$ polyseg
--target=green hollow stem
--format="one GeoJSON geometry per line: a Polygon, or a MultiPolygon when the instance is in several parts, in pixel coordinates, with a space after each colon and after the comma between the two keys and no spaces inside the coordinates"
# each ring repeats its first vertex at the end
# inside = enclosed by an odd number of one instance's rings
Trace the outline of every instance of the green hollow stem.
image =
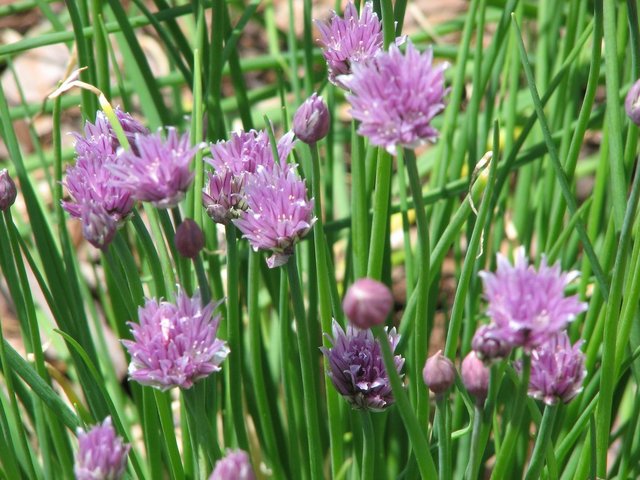
{"type": "Polygon", "coordinates": [[[240,327],[240,302],[238,288],[238,272],[239,268],[237,246],[237,234],[235,225],[226,225],[227,256],[227,338],[231,352],[227,360],[229,369],[227,378],[234,385],[227,384],[228,389],[227,398],[228,402],[227,409],[230,413],[239,447],[248,451],[249,443],[244,418],[242,392],[242,347],[240,327]]]}
{"type": "MultiPolygon", "coordinates": [[[[416,291],[418,294],[415,313],[414,342],[413,379],[420,379],[422,369],[426,360],[428,347],[428,319],[430,271],[430,244],[428,226],[416,158],[414,150],[405,149],[404,154],[411,191],[415,206],[416,222],[418,230],[417,256],[418,260],[418,282],[416,291]]],[[[426,426],[429,415],[428,390],[418,385],[415,392],[416,408],[419,426],[426,426]]],[[[416,380],[413,384],[420,384],[416,380]]]]}
{"type": "Polygon", "coordinates": [[[286,267],[288,275],[297,330],[297,339],[300,356],[300,362],[304,395],[305,409],[309,447],[311,474],[312,480],[324,478],[322,466],[323,457],[320,433],[316,386],[316,374],[311,347],[310,333],[305,313],[303,295],[301,290],[300,281],[294,256],[288,259],[286,267]]]}
{"type": "Polygon", "coordinates": [[[352,154],[351,158],[352,198],[352,209],[351,226],[352,234],[354,275],[355,279],[363,277],[366,273],[367,265],[368,214],[366,179],[364,140],[356,132],[356,125],[354,121],[352,125],[352,154]]]}
{"type": "Polygon", "coordinates": [[[419,424],[418,419],[412,408],[404,388],[403,383],[396,369],[392,351],[390,346],[388,337],[385,331],[382,327],[374,327],[372,330],[380,346],[386,371],[394,394],[395,402],[404,424],[417,462],[421,477],[424,479],[435,479],[438,477],[435,465],[430,450],[425,433],[419,424]]]}
{"type": "Polygon", "coordinates": [[[469,455],[469,460],[466,479],[469,480],[475,480],[477,477],[477,470],[484,451],[480,451],[480,440],[483,421],[483,409],[479,402],[476,402],[474,410],[473,427],[469,455]]]}
{"type": "Polygon", "coordinates": [[[363,480],[369,480],[374,478],[375,442],[375,434],[370,412],[367,410],[361,410],[361,416],[363,431],[363,450],[362,455],[361,478],[363,480]]]}
{"type": "Polygon", "coordinates": [[[378,153],[378,160],[376,168],[376,186],[374,194],[372,230],[369,251],[367,271],[367,276],[374,279],[379,280],[382,273],[382,267],[384,256],[384,251],[387,235],[387,229],[388,213],[392,174],[392,156],[385,151],[380,149],[378,153]]]}
{"type": "Polygon", "coordinates": [[[544,461],[546,454],[547,447],[552,435],[555,421],[560,404],[546,406],[540,426],[537,433],[536,439],[529,466],[525,476],[525,480],[534,480],[539,478],[544,465],[544,461]]]}
{"type": "MultiPolygon", "coordinates": [[[[310,146],[312,161],[312,191],[314,199],[315,215],[317,219],[314,228],[314,242],[318,292],[321,324],[323,332],[331,332],[332,324],[332,306],[330,278],[329,267],[331,261],[328,257],[326,236],[323,227],[323,217],[321,183],[320,162],[318,147],[315,143],[310,146]]],[[[338,394],[331,384],[329,377],[324,375],[327,404],[327,411],[329,426],[330,448],[332,475],[336,476],[344,458],[344,444],[341,413],[338,394]]],[[[329,363],[325,358],[325,368],[329,363]]]]}
{"type": "Polygon", "coordinates": [[[529,380],[531,371],[531,357],[524,354],[523,361],[521,384],[515,400],[515,404],[506,433],[501,443],[501,447],[497,455],[496,462],[491,477],[492,480],[499,480],[507,478],[507,473],[517,442],[517,438],[521,431],[520,427],[525,406],[527,399],[529,380]]]}
{"type": "Polygon", "coordinates": [[[448,418],[449,414],[448,409],[448,399],[445,393],[437,396],[436,403],[436,414],[438,429],[438,454],[439,466],[438,475],[439,480],[452,480],[451,461],[451,439],[448,418]]]}

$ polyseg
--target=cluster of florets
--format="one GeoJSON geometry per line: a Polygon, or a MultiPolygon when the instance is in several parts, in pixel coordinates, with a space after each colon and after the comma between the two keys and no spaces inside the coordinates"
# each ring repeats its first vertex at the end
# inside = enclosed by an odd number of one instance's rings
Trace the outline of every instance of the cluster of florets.
{"type": "Polygon", "coordinates": [[[77,480],[118,480],[122,478],[125,472],[128,453],[130,449],[130,445],[124,443],[123,439],[117,436],[116,432],[112,425],[111,417],[107,417],[102,424],[96,425],[87,432],[79,428],[77,434],[79,444],[74,466],[74,475],[77,480]]]}
{"type": "Polygon", "coordinates": [[[488,302],[487,313],[492,322],[477,329],[472,342],[472,347],[477,357],[488,363],[508,357],[513,349],[522,346],[524,354],[531,356],[531,375],[529,387],[530,395],[551,404],[559,400],[567,402],[581,390],[584,377],[584,354],[580,351],[581,341],[572,346],[565,330],[569,323],[587,308],[587,304],[580,301],[576,295],[565,296],[565,287],[578,276],[578,272],[562,272],[558,263],[549,267],[544,257],[539,268],[530,265],[522,248],[518,248],[513,266],[505,256],[498,254],[496,273],[480,272],[484,287],[484,295],[488,302]]]}

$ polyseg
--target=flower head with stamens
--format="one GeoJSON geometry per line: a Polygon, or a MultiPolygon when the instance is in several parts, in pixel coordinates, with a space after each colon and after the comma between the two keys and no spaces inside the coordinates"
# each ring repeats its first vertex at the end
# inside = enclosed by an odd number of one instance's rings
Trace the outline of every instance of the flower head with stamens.
{"type": "Polygon", "coordinates": [[[585,356],[581,350],[582,340],[572,345],[565,330],[553,336],[549,340],[532,351],[531,356],[531,373],[529,385],[529,395],[550,405],[555,404],[560,400],[566,403],[575,397],[583,388],[583,381],[586,375],[585,364],[585,356]]]}
{"type": "Polygon", "coordinates": [[[212,302],[202,307],[199,292],[191,299],[185,292],[178,290],[175,303],[153,299],[147,299],[144,306],[138,309],[139,323],[129,322],[134,340],[121,340],[131,356],[129,368],[129,378],[142,384],[165,390],[177,387],[188,389],[198,380],[220,370],[220,365],[230,352],[226,343],[216,337],[220,316],[213,313],[216,307],[212,302]]]}
{"type": "Polygon", "coordinates": [[[396,45],[391,45],[388,52],[381,52],[369,62],[353,65],[353,75],[341,77],[342,82],[352,91],[346,96],[351,105],[351,111],[353,118],[359,121],[358,133],[369,138],[371,143],[385,148],[390,153],[395,155],[398,146],[413,148],[428,141],[434,141],[439,133],[431,124],[434,117],[445,109],[444,97],[447,92],[444,86],[444,71],[447,64],[432,65],[433,54],[431,48],[421,54],[409,40],[404,55],[396,45]]]}
{"type": "Polygon", "coordinates": [[[579,301],[576,295],[568,296],[564,294],[565,287],[578,276],[578,272],[561,272],[559,264],[549,266],[544,257],[538,270],[530,266],[521,246],[516,252],[514,265],[510,263],[507,258],[498,253],[497,260],[498,266],[495,273],[484,271],[480,273],[483,283],[485,296],[488,301],[487,313],[494,324],[493,335],[514,346],[524,346],[526,353],[541,345],[566,327],[570,321],[587,308],[587,304],[579,301]]]}
{"type": "Polygon", "coordinates": [[[239,218],[244,210],[247,208],[244,192],[245,175],[234,175],[229,169],[223,169],[212,173],[208,172],[208,179],[202,192],[202,201],[208,215],[217,223],[227,225],[234,219],[239,218]]]}
{"type": "MultiPolygon", "coordinates": [[[[333,337],[327,336],[332,345],[331,349],[323,347],[320,349],[328,360],[329,368],[327,373],[338,392],[356,409],[365,409],[375,411],[382,411],[395,402],[389,378],[385,368],[379,343],[370,330],[361,330],[349,325],[346,331],[334,320],[332,329],[333,337]]],[[[387,333],[392,352],[396,347],[400,338],[394,327],[387,333]]],[[[400,373],[404,363],[404,357],[395,354],[394,359],[396,370],[400,373]]]]}
{"type": "Polygon", "coordinates": [[[174,128],[167,128],[167,139],[163,139],[160,132],[146,136],[136,136],[137,153],[129,151],[123,153],[121,162],[111,167],[117,185],[128,191],[135,200],[150,202],[158,208],[170,208],[176,206],[183,198],[195,175],[190,169],[192,160],[200,146],[191,147],[188,134],[179,135],[174,128]]]}
{"type": "Polygon", "coordinates": [[[334,12],[328,24],[319,21],[315,22],[321,37],[319,41],[328,67],[329,81],[335,85],[344,87],[339,76],[351,73],[352,66],[358,63],[363,63],[374,57],[383,48],[383,40],[382,25],[373,9],[372,1],[365,2],[359,15],[353,2],[349,1],[345,9],[344,17],[340,17],[334,12]]]}
{"type": "Polygon", "coordinates": [[[76,480],[118,480],[124,476],[128,453],[130,449],[129,445],[124,444],[123,439],[117,436],[116,432],[112,425],[111,417],[107,417],[102,424],[94,426],[87,432],[78,428],[78,440],[79,446],[75,461],[74,472],[76,480]]]}
{"type": "Polygon", "coordinates": [[[271,171],[260,165],[255,174],[248,177],[245,190],[248,209],[234,223],[249,241],[254,250],[267,250],[273,253],[267,260],[268,267],[274,268],[285,264],[293,253],[294,245],[310,231],[316,219],[313,215],[314,201],[308,199],[305,182],[297,175],[295,164],[276,164],[271,171]]]}

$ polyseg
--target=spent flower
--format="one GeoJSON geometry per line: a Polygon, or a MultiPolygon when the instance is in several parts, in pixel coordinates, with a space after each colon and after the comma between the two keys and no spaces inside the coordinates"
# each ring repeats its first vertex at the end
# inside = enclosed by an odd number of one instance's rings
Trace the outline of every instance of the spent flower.
{"type": "MultiPolygon", "coordinates": [[[[333,337],[327,336],[332,345],[331,349],[322,346],[321,350],[327,359],[329,368],[327,373],[338,392],[355,408],[376,411],[382,411],[395,402],[390,382],[384,363],[380,346],[370,330],[361,330],[348,324],[346,333],[334,319],[332,329],[333,337]]],[[[388,333],[388,339],[392,352],[396,347],[400,338],[394,327],[388,333]]],[[[404,357],[395,354],[394,361],[397,372],[400,373],[404,363],[404,357]]]]}
{"type": "Polygon", "coordinates": [[[118,480],[123,477],[125,471],[128,453],[130,448],[129,444],[124,444],[123,439],[117,436],[116,432],[112,425],[111,417],[107,417],[102,424],[94,426],[87,432],[78,428],[78,440],[79,446],[76,456],[74,468],[74,473],[76,480],[118,480]]]}
{"type": "Polygon", "coordinates": [[[214,469],[208,479],[209,480],[255,480],[256,478],[255,474],[251,465],[250,458],[246,452],[240,449],[232,451],[228,451],[226,455],[216,462],[214,469]]]}
{"type": "Polygon", "coordinates": [[[487,313],[495,326],[494,335],[513,346],[521,346],[528,352],[544,343],[566,327],[568,323],[587,308],[587,304],[578,300],[577,295],[565,296],[564,288],[580,274],[576,271],[562,272],[558,263],[549,266],[544,257],[539,268],[530,266],[524,252],[524,248],[520,247],[516,252],[513,266],[504,255],[498,254],[497,261],[498,265],[495,273],[484,271],[480,273],[484,287],[484,294],[488,302],[487,313]]]}
{"type": "Polygon", "coordinates": [[[220,370],[220,365],[229,353],[229,349],[224,341],[216,338],[220,315],[214,315],[215,306],[212,302],[202,307],[199,292],[191,298],[180,289],[177,294],[175,303],[148,298],[143,306],[138,309],[139,324],[129,322],[134,340],[122,340],[130,355],[129,375],[131,379],[143,385],[151,386],[164,391],[176,387],[187,389],[196,381],[220,370]]]}
{"type": "Polygon", "coordinates": [[[354,65],[352,75],[339,78],[352,92],[347,95],[353,118],[359,121],[358,133],[369,138],[372,144],[383,147],[390,153],[395,155],[398,147],[414,148],[428,141],[435,141],[439,133],[431,124],[434,117],[445,109],[444,97],[447,92],[444,86],[444,72],[447,64],[433,65],[433,53],[430,48],[421,54],[408,40],[405,54],[401,52],[397,45],[391,45],[388,52],[382,52],[368,62],[354,65]]]}

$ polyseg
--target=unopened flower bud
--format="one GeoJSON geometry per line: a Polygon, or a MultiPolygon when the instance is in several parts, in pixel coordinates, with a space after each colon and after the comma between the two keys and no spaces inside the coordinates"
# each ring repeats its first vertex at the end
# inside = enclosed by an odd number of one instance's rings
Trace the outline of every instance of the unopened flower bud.
{"type": "Polygon", "coordinates": [[[315,143],[325,137],[329,131],[330,117],[329,112],[323,98],[314,93],[298,108],[294,116],[293,123],[293,130],[296,136],[303,142],[309,144],[315,143]]]}
{"type": "Polygon", "coordinates": [[[189,258],[195,258],[203,248],[205,244],[204,234],[196,222],[191,219],[185,219],[177,228],[175,236],[175,246],[181,256],[189,258]]]}
{"type": "Polygon", "coordinates": [[[427,387],[436,395],[440,395],[447,391],[455,382],[456,372],[454,364],[448,357],[444,356],[441,350],[434,355],[428,358],[423,369],[423,380],[427,387]]]}
{"type": "Polygon", "coordinates": [[[255,480],[255,475],[252,468],[248,454],[242,450],[236,450],[234,451],[229,451],[227,455],[221,459],[217,461],[214,470],[208,480],[255,480]]]}
{"type": "Polygon", "coordinates": [[[462,381],[469,393],[475,396],[478,402],[481,403],[486,399],[488,388],[490,371],[488,367],[477,357],[476,352],[472,350],[464,359],[461,366],[461,373],[462,381]]]}
{"type": "Polygon", "coordinates": [[[352,284],[347,291],[343,303],[343,310],[353,325],[361,329],[367,329],[383,323],[391,311],[394,302],[392,294],[388,287],[384,284],[375,280],[368,278],[361,278],[352,284]]]}
{"type": "Polygon", "coordinates": [[[500,360],[509,356],[512,349],[512,345],[499,335],[498,329],[491,325],[482,325],[477,330],[472,340],[472,348],[476,353],[478,358],[486,362],[490,362],[496,360],[500,360]]]}
{"type": "Polygon", "coordinates": [[[2,169],[0,172],[0,211],[6,211],[9,207],[13,205],[16,199],[17,193],[16,185],[12,179],[9,175],[7,169],[2,169]]]}
{"type": "Polygon", "coordinates": [[[626,112],[629,117],[635,124],[640,125],[640,78],[632,86],[629,90],[626,97],[625,102],[625,108],[626,112]]]}

